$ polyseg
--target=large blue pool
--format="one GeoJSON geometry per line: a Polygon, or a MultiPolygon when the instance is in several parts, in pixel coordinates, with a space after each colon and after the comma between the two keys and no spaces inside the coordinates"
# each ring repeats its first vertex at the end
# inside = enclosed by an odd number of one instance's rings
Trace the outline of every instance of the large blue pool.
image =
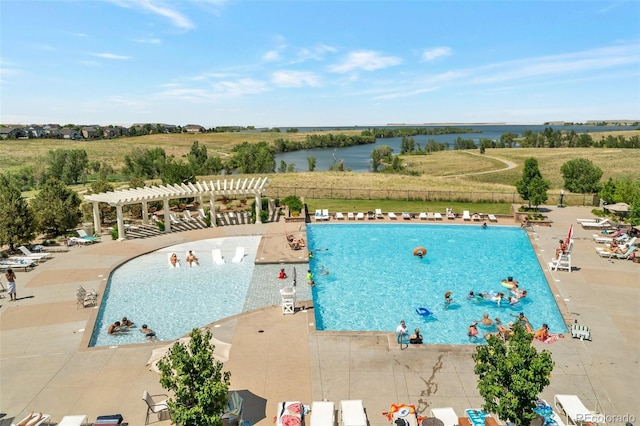
{"type": "MultiPolygon", "coordinates": [[[[310,262],[316,285],[313,290],[314,306],[317,330],[352,331],[392,331],[403,318],[410,330],[419,326],[427,343],[450,344],[481,343],[468,338],[467,329],[471,322],[480,319],[486,311],[494,320],[497,316],[505,323],[514,320],[513,316],[523,311],[535,329],[547,322],[552,333],[566,333],[565,324],[525,231],[517,227],[490,226],[484,230],[479,226],[412,224],[333,224],[310,225],[307,229],[309,245],[314,254],[310,262]],[[499,307],[495,302],[467,300],[468,292],[510,292],[500,282],[511,275],[529,295],[513,306],[503,302],[499,307]],[[429,253],[422,259],[413,255],[413,249],[423,245],[429,253]],[[448,291],[453,292],[453,303],[446,308],[443,294],[448,291]],[[433,315],[423,316],[416,312],[416,308],[427,308],[433,315]],[[329,270],[329,274],[321,274],[323,268],[329,270]]],[[[480,334],[496,329],[479,327],[480,334]]]]}

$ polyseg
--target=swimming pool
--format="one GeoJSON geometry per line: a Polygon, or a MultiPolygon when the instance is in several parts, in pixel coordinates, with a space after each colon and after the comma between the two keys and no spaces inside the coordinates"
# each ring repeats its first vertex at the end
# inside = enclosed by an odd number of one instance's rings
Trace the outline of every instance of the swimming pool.
{"type": "Polygon", "coordinates": [[[254,261],[260,237],[232,237],[195,241],[166,248],[132,259],[113,271],[107,284],[99,313],[94,326],[90,346],[108,346],[146,342],[145,336],[137,330],[144,322],[155,331],[159,340],[172,340],[182,337],[193,329],[242,312],[254,268],[254,261]],[[109,335],[105,332],[110,324],[119,320],[124,316],[135,322],[136,326],[120,336],[109,335]],[[200,260],[200,265],[189,268],[184,259],[188,250],[193,250],[200,260]],[[230,263],[238,246],[246,247],[246,257],[239,263],[230,263]],[[182,263],[180,268],[169,268],[168,255],[175,252],[182,263]],[[220,249],[226,263],[219,265],[213,262],[211,250],[220,249]]]}
{"type": "MultiPolygon", "coordinates": [[[[566,333],[565,324],[525,231],[517,227],[491,226],[485,229],[478,226],[414,224],[332,224],[308,225],[307,232],[309,246],[314,255],[310,262],[316,284],[313,290],[316,329],[340,331],[394,331],[400,320],[404,318],[410,331],[417,327],[421,329],[426,344],[458,344],[483,343],[483,339],[469,340],[467,329],[471,322],[482,318],[483,312],[488,312],[491,318],[500,317],[505,324],[520,312],[524,312],[535,329],[547,322],[552,333],[566,333]],[[500,282],[508,276],[513,276],[530,295],[513,306],[503,302],[499,307],[495,302],[467,300],[466,295],[470,292],[510,292],[500,282]],[[422,260],[412,254],[416,246],[424,246],[428,252],[422,260]],[[453,303],[447,308],[444,303],[445,291],[453,291],[453,303]],[[416,313],[416,308],[425,307],[433,314],[425,317],[416,313]],[[325,276],[321,272],[323,267],[330,271],[325,276]]],[[[479,333],[496,331],[491,327],[487,328],[479,325],[479,333]]]]}

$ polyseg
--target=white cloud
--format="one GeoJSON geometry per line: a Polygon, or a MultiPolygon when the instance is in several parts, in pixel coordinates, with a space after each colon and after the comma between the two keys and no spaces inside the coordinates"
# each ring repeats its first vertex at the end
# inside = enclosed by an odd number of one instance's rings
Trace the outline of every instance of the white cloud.
{"type": "Polygon", "coordinates": [[[127,60],[131,58],[129,56],[119,55],[111,53],[90,53],[90,55],[106,59],[117,60],[127,60]]]}
{"type": "Polygon", "coordinates": [[[223,93],[231,95],[238,96],[249,94],[256,94],[268,91],[268,88],[264,82],[248,78],[246,79],[242,79],[235,81],[223,81],[215,84],[214,87],[218,93],[223,93]]]}
{"type": "Polygon", "coordinates": [[[161,44],[161,40],[158,38],[142,38],[140,39],[134,39],[135,42],[146,44],[161,44]]]}
{"type": "Polygon", "coordinates": [[[345,73],[360,69],[367,71],[372,71],[397,65],[401,63],[401,59],[394,56],[385,56],[373,51],[358,51],[350,53],[342,63],[331,66],[329,71],[340,73],[345,73]]]}
{"type": "Polygon", "coordinates": [[[175,26],[188,31],[196,27],[187,17],[177,10],[170,7],[157,4],[158,2],[150,0],[111,0],[112,3],[125,8],[137,7],[168,19],[175,26]]]}
{"type": "Polygon", "coordinates": [[[279,71],[273,73],[271,79],[274,84],[281,87],[296,87],[309,86],[316,87],[320,85],[319,77],[314,72],[288,71],[279,71]]]}
{"type": "Polygon", "coordinates": [[[278,60],[280,57],[279,51],[277,50],[272,50],[267,52],[263,55],[262,59],[269,62],[278,60]]]}
{"type": "Polygon", "coordinates": [[[432,61],[440,57],[452,55],[452,50],[448,47],[438,47],[434,48],[428,49],[422,52],[422,59],[425,61],[432,61]]]}
{"type": "Polygon", "coordinates": [[[334,53],[338,50],[335,47],[323,44],[320,44],[310,48],[303,48],[298,51],[297,56],[299,62],[303,62],[307,60],[314,60],[318,61],[324,59],[327,53],[334,53]]]}

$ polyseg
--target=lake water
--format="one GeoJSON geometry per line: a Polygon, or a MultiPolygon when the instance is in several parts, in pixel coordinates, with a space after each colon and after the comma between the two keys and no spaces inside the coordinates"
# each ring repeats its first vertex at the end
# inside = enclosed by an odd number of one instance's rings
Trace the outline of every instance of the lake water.
{"type": "MultiPolygon", "coordinates": [[[[327,148],[295,151],[276,155],[276,168],[282,160],[289,164],[294,163],[297,171],[308,171],[308,157],[316,157],[316,171],[327,171],[330,165],[340,160],[344,161],[345,168],[355,172],[366,172],[371,171],[371,153],[375,148],[385,145],[391,146],[396,154],[400,152],[401,138],[376,139],[375,144],[360,145],[343,148],[327,148]]],[[[631,130],[635,128],[630,126],[557,126],[533,125],[458,125],[453,127],[468,128],[481,131],[483,133],[469,133],[438,135],[422,135],[414,136],[414,141],[424,147],[427,140],[434,140],[440,143],[448,143],[451,148],[457,138],[470,139],[477,143],[483,138],[498,140],[504,133],[514,133],[521,137],[524,131],[529,130],[536,133],[543,132],[547,127],[551,127],[555,130],[567,131],[574,130],[578,133],[607,131],[614,130],[631,130]]],[[[345,130],[366,130],[368,127],[321,128],[298,128],[299,132],[321,130],[333,133],[338,133],[345,130]]],[[[405,126],[412,127],[442,128],[446,126],[405,126]]],[[[396,126],[385,126],[391,128],[399,128],[396,126]]],[[[288,138],[284,132],[282,138],[288,138]]],[[[383,126],[371,126],[379,128],[383,126]]]]}

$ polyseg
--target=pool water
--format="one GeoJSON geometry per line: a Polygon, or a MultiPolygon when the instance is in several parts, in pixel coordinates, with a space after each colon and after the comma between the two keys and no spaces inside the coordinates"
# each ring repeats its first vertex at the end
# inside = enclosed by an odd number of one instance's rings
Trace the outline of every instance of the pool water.
{"type": "Polygon", "coordinates": [[[309,246],[314,255],[310,261],[310,267],[314,275],[313,299],[317,330],[350,331],[394,331],[400,320],[405,319],[410,332],[416,327],[421,329],[426,344],[466,344],[484,343],[483,333],[496,331],[494,326],[486,327],[478,323],[479,338],[469,338],[467,331],[472,321],[479,320],[486,311],[492,319],[499,317],[505,324],[514,320],[513,316],[523,311],[535,329],[547,322],[552,333],[566,333],[565,324],[525,231],[518,227],[490,226],[484,229],[479,226],[414,224],[331,224],[309,225],[307,231],[309,246]],[[519,281],[521,289],[526,289],[529,295],[513,305],[488,301],[467,300],[468,292],[503,292],[509,296],[509,289],[502,286],[501,281],[510,276],[519,281]],[[420,246],[427,248],[427,255],[422,259],[413,255],[413,249],[420,246]],[[453,302],[447,307],[444,302],[444,294],[447,290],[453,292],[453,302]],[[425,308],[433,314],[424,317],[415,311],[419,308],[425,308]]]}
{"type": "Polygon", "coordinates": [[[260,237],[236,237],[196,241],[165,248],[130,260],[113,271],[108,282],[89,346],[107,346],[147,342],[145,335],[138,330],[143,323],[154,330],[159,340],[175,340],[187,334],[193,329],[242,312],[254,267],[254,261],[260,237]],[[137,325],[121,335],[108,335],[106,331],[111,323],[121,320],[124,315],[137,325]],[[200,266],[189,267],[185,260],[187,250],[192,250],[199,259],[200,266]],[[231,263],[237,246],[245,247],[246,257],[239,263],[231,263]],[[211,249],[220,249],[226,263],[219,265],[213,263],[211,249]],[[180,260],[181,267],[170,268],[168,255],[175,252],[180,260]]]}

